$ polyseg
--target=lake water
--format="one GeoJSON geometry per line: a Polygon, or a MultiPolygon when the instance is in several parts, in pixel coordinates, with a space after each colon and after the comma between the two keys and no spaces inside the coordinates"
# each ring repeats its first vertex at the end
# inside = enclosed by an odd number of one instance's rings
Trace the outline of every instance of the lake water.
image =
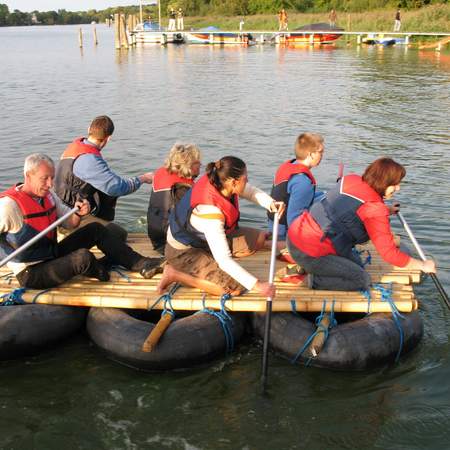
{"type": "MultiPolygon", "coordinates": [[[[362,48],[289,49],[266,46],[217,48],[205,46],[155,46],[118,52],[114,51],[112,30],[98,25],[99,46],[93,47],[91,27],[85,26],[85,48],[78,49],[77,27],[0,28],[0,189],[20,180],[24,156],[32,152],[44,152],[57,159],[71,139],[84,134],[93,116],[107,113],[114,121],[116,130],[104,153],[112,168],[123,175],[135,175],[160,166],[174,141],[196,142],[201,149],[204,164],[227,154],[239,155],[248,163],[250,182],[268,191],[276,166],[292,155],[293,143],[299,132],[314,131],[324,135],[326,144],[325,159],[316,171],[320,186],[327,188],[335,181],[340,160],[348,171],[362,172],[366,165],[381,155],[390,155],[406,166],[408,173],[399,196],[404,214],[425,250],[437,259],[442,284],[450,292],[450,161],[450,55],[399,48],[362,48]]],[[[192,371],[157,374],[140,373],[106,360],[82,335],[36,357],[0,363],[0,448],[9,449],[339,449],[343,448],[448,449],[450,436],[450,364],[449,345],[450,315],[441,302],[430,279],[417,289],[425,325],[425,336],[419,348],[392,367],[364,373],[341,373],[297,366],[271,355],[268,395],[262,397],[259,384],[261,349],[247,343],[231,356],[192,371]]],[[[144,231],[149,187],[119,201],[118,221],[132,231],[144,231]]],[[[264,227],[264,211],[245,203],[242,222],[264,227]]]]}

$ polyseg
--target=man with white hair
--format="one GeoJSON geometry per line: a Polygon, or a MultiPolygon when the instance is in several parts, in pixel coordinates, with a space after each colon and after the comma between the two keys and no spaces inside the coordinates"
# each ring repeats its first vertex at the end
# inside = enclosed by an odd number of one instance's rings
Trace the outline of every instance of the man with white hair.
{"type": "MultiPolygon", "coordinates": [[[[56,239],[56,230],[51,231],[31,246],[20,253],[7,264],[16,276],[21,286],[30,288],[43,289],[54,287],[78,275],[83,275],[103,281],[109,281],[108,269],[88,250],[95,245],[103,252],[110,263],[121,265],[133,271],[141,271],[144,277],[149,277],[154,274],[149,269],[155,266],[155,258],[146,258],[134,251],[122,241],[116,238],[113,233],[102,224],[94,222],[77,230],[59,242],[56,239]]],[[[71,210],[52,191],[55,170],[53,161],[47,155],[36,153],[26,157],[24,168],[24,183],[15,185],[0,194],[0,257],[3,259],[71,210]]],[[[70,229],[79,227],[81,218],[90,213],[90,204],[86,199],[74,203],[80,209],[63,222],[62,226],[70,229]]],[[[156,263],[160,262],[158,257],[156,263]]]]}

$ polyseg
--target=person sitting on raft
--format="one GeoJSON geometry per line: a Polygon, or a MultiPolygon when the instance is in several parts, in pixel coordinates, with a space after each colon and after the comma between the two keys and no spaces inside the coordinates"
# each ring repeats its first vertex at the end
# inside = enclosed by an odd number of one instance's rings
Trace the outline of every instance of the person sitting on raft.
{"type": "Polygon", "coordinates": [[[361,259],[354,249],[355,245],[371,240],[377,251],[386,262],[395,266],[431,273],[435,273],[435,263],[431,260],[422,261],[411,257],[396,246],[389,222],[389,215],[398,212],[398,206],[388,207],[383,201],[391,199],[395,192],[400,191],[400,184],[406,173],[404,167],[390,158],[380,158],[370,164],[362,176],[351,174],[342,177],[334,188],[330,190],[322,200],[313,204],[309,212],[305,211],[289,226],[287,243],[290,253],[294,260],[308,272],[308,284],[310,288],[330,290],[367,290],[371,283],[369,274],[365,271],[361,259]]]}
{"type": "Polygon", "coordinates": [[[197,146],[193,144],[186,144],[176,143],[171,149],[168,157],[165,162],[164,166],[156,170],[154,174],[152,187],[147,214],[147,219],[148,235],[153,245],[154,249],[161,253],[164,253],[168,224],[169,213],[173,207],[193,185],[195,178],[199,175],[201,163],[200,160],[200,152],[197,146]]]}
{"type": "MultiPolygon", "coordinates": [[[[121,240],[117,239],[111,230],[97,222],[93,222],[79,229],[59,242],[56,238],[56,230],[51,231],[35,243],[17,255],[7,264],[16,276],[21,286],[36,289],[45,289],[57,286],[77,275],[83,275],[103,281],[109,281],[109,274],[106,267],[88,250],[95,245],[105,254],[109,261],[133,271],[140,271],[155,266],[155,259],[145,257],[134,251],[121,240]]],[[[54,163],[47,155],[37,153],[28,156],[25,161],[24,168],[25,181],[0,194],[0,258],[5,258],[71,210],[51,191],[54,177],[54,163]]],[[[90,213],[90,203],[86,200],[74,202],[79,210],[64,221],[63,226],[70,228],[78,228],[82,217],[90,213]]],[[[161,258],[156,258],[158,264],[161,258]]]]}
{"type": "Polygon", "coordinates": [[[226,156],[215,162],[210,162],[206,168],[206,172],[185,195],[175,207],[170,215],[165,254],[167,260],[161,281],[158,286],[158,292],[162,293],[171,283],[176,282],[199,289],[214,295],[230,294],[239,295],[246,290],[254,290],[265,296],[275,296],[275,285],[259,280],[239,265],[232,257],[242,257],[250,255],[265,246],[266,233],[252,228],[237,227],[239,218],[238,197],[242,197],[273,211],[278,210],[281,215],[284,210],[284,204],[273,200],[270,196],[247,183],[247,170],[244,161],[236,157],[226,156]]]}
{"type": "MultiPolygon", "coordinates": [[[[316,192],[316,181],[310,170],[319,165],[322,159],[324,151],[324,143],[321,135],[312,133],[302,133],[297,138],[295,144],[295,158],[285,162],[277,169],[274,180],[271,195],[275,200],[284,202],[286,206],[286,214],[280,219],[278,239],[283,242],[286,238],[287,229],[296,218],[304,211],[308,209],[316,199],[324,194],[321,192],[316,192]]],[[[268,218],[269,230],[272,231],[274,213],[268,212],[268,218]]]]}
{"type": "Polygon", "coordinates": [[[136,191],[145,183],[152,184],[153,173],[149,172],[133,177],[121,177],[112,171],[103,157],[102,151],[109,141],[114,131],[114,124],[108,116],[98,116],[90,124],[87,138],[81,137],[74,140],[65,150],[57,166],[55,180],[55,192],[64,203],[71,208],[75,205],[75,202],[81,195],[89,201],[91,208],[91,216],[84,217],[81,223],[81,227],[93,221],[99,222],[108,227],[121,239],[126,240],[127,234],[126,230],[113,222],[115,215],[115,209],[118,197],[128,195],[136,191]]]}

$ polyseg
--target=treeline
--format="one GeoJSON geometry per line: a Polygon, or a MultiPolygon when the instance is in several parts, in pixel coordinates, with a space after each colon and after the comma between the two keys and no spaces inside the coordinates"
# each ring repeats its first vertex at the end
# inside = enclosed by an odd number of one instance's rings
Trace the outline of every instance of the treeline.
{"type": "MultiPolygon", "coordinates": [[[[328,11],[333,8],[338,11],[353,12],[362,12],[377,9],[391,9],[399,7],[406,9],[416,9],[430,4],[447,3],[448,0],[349,0],[342,1],[336,0],[161,0],[161,9],[164,17],[170,8],[182,8],[185,15],[196,16],[221,15],[225,16],[276,13],[282,8],[295,12],[307,12],[311,13],[328,11]]],[[[30,13],[17,10],[11,12],[6,4],[0,4],[0,26],[47,25],[81,24],[94,22],[104,22],[107,18],[111,18],[116,13],[139,14],[139,6],[134,6],[109,8],[99,11],[93,10],[74,12],[64,10],[40,12],[36,10],[30,13]]],[[[150,15],[157,17],[157,6],[144,5],[143,9],[144,17],[150,15]]]]}

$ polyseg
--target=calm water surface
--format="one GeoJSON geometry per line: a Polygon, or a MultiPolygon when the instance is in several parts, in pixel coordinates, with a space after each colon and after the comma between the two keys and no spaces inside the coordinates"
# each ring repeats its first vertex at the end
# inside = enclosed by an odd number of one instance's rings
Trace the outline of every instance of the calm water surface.
{"type": "MultiPolygon", "coordinates": [[[[230,48],[157,46],[116,53],[111,29],[99,26],[99,47],[93,48],[91,27],[85,27],[85,48],[81,51],[77,44],[77,27],[37,27],[0,29],[0,189],[20,180],[23,158],[31,152],[42,151],[57,159],[72,138],[84,134],[93,116],[107,114],[113,118],[117,130],[103,153],[118,173],[133,175],[159,167],[174,141],[195,142],[202,148],[204,163],[230,153],[247,160],[251,182],[268,191],[276,165],[291,156],[294,139],[302,131],[317,131],[326,138],[326,154],[316,174],[321,186],[327,189],[336,177],[339,160],[344,162],[347,171],[361,172],[365,166],[380,155],[391,155],[407,167],[408,173],[399,196],[404,212],[423,247],[437,259],[443,284],[450,291],[450,238],[449,234],[450,158],[450,55],[399,48],[281,49],[273,47],[230,48]]],[[[450,314],[444,309],[429,279],[417,289],[425,324],[425,336],[418,350],[395,366],[366,373],[339,373],[295,366],[273,355],[271,359],[269,395],[259,394],[260,348],[245,344],[230,358],[220,360],[206,367],[182,373],[143,374],[107,361],[82,335],[35,358],[0,363],[0,449],[298,449],[378,448],[383,449],[448,449],[450,436],[449,347],[450,314]]],[[[149,186],[119,201],[118,221],[133,231],[144,231],[149,186]]],[[[242,220],[255,226],[264,226],[264,211],[244,204],[242,220]]]]}

